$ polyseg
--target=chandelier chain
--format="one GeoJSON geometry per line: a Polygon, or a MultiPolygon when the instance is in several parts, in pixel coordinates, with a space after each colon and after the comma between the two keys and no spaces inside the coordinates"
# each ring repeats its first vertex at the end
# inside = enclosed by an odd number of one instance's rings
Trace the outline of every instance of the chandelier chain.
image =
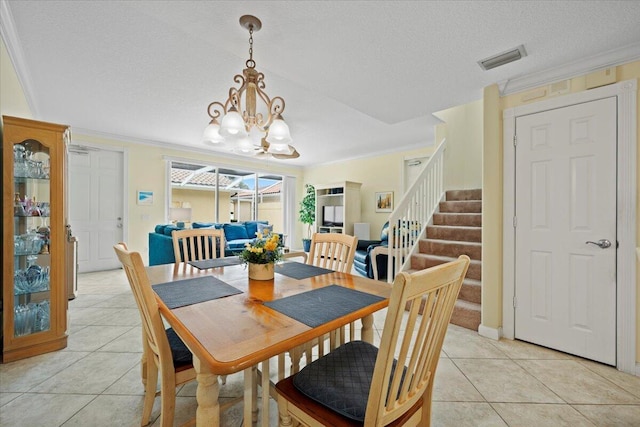
{"type": "Polygon", "coordinates": [[[249,58],[246,63],[247,68],[255,68],[255,62],[253,59],[253,25],[249,26],[249,35],[250,33],[249,42],[249,58]]]}

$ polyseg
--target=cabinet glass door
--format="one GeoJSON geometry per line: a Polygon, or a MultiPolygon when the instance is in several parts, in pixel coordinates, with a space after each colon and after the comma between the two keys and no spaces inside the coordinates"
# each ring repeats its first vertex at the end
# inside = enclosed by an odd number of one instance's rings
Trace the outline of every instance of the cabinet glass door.
{"type": "Polygon", "coordinates": [[[50,306],[51,302],[50,283],[50,218],[51,208],[50,190],[50,153],[48,148],[38,141],[30,139],[13,145],[14,167],[13,233],[14,237],[14,281],[13,286],[14,336],[19,337],[50,330],[50,306]]]}

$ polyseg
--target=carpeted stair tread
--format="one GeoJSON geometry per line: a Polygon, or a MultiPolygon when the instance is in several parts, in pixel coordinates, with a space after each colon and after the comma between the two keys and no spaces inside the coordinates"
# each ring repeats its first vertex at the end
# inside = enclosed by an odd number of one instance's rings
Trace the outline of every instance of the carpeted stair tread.
{"type": "Polygon", "coordinates": [[[462,285],[459,295],[458,299],[468,302],[479,304],[481,304],[481,282],[477,280],[473,279],[465,278],[462,285]]]}
{"type": "Polygon", "coordinates": [[[454,241],[481,242],[482,236],[482,227],[459,226],[437,225],[427,226],[427,237],[430,239],[434,239],[454,241]]]}
{"type": "Polygon", "coordinates": [[[482,213],[435,213],[433,217],[433,225],[454,226],[467,226],[482,227],[482,213]]]}
{"type": "MultiPolygon", "coordinates": [[[[421,253],[417,253],[412,256],[411,263],[411,269],[416,271],[442,264],[447,262],[454,261],[457,257],[450,257],[421,253]]],[[[478,280],[481,280],[481,261],[477,260],[471,260],[466,277],[478,280]]]]}
{"type": "Polygon", "coordinates": [[[482,213],[482,201],[475,200],[477,201],[450,201],[440,202],[439,207],[439,213],[482,213]]]}
{"type": "Polygon", "coordinates": [[[477,331],[481,321],[481,305],[476,303],[469,302],[458,299],[455,304],[450,323],[452,323],[468,329],[477,331]]]}
{"type": "Polygon", "coordinates": [[[482,189],[468,189],[466,190],[452,190],[446,191],[446,201],[475,200],[482,200],[482,189]]]}
{"type": "Polygon", "coordinates": [[[421,239],[419,242],[419,252],[424,253],[453,257],[456,258],[462,254],[468,255],[472,260],[481,260],[482,254],[482,247],[481,243],[472,242],[452,241],[432,239],[421,239]]]}

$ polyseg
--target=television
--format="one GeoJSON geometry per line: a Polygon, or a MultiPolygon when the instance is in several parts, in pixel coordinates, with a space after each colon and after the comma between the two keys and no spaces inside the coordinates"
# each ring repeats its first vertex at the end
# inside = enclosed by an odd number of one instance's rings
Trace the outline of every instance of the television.
{"type": "Polygon", "coordinates": [[[343,226],[343,206],[323,206],[323,211],[322,226],[343,226]]]}

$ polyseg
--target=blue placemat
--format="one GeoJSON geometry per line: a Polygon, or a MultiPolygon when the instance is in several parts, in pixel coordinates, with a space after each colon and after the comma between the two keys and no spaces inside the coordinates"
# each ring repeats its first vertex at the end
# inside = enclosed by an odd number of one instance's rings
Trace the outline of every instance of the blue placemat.
{"type": "Polygon", "coordinates": [[[243,292],[212,276],[204,276],[154,285],[153,289],[170,309],[181,307],[236,294],[243,292]]]}
{"type": "Polygon", "coordinates": [[[271,308],[308,326],[315,327],[385,299],[382,297],[335,285],[325,287],[273,301],[265,302],[264,305],[271,308]]]}
{"type": "Polygon", "coordinates": [[[276,265],[275,272],[299,280],[334,272],[333,270],[323,268],[293,261],[276,265]]]}
{"type": "Polygon", "coordinates": [[[243,263],[236,255],[231,257],[227,257],[211,259],[203,260],[191,261],[187,263],[199,269],[207,269],[227,266],[238,265],[243,263]]]}

